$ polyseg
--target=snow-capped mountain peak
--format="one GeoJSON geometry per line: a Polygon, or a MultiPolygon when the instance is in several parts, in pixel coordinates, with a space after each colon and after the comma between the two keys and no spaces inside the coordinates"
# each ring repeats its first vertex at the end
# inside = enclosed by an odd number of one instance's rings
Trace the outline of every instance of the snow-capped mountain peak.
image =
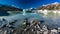
{"type": "Polygon", "coordinates": [[[42,4],[44,5],[41,6],[48,6],[46,5],[42,4]]]}
{"type": "Polygon", "coordinates": [[[55,2],[53,3],[52,3],[40,6],[38,9],[42,9],[53,10],[60,10],[60,3],[59,2],[55,2]]]}
{"type": "Polygon", "coordinates": [[[59,2],[53,2],[55,3],[51,3],[54,4],[60,4],[59,2]]]}

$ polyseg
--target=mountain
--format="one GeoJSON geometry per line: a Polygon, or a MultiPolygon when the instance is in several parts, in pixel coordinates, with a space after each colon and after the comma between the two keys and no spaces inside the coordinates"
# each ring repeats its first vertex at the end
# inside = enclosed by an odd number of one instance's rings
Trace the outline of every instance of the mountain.
{"type": "Polygon", "coordinates": [[[40,6],[38,9],[41,10],[47,9],[48,10],[60,10],[60,3],[56,2],[49,4],[40,6]]]}
{"type": "Polygon", "coordinates": [[[0,11],[22,11],[22,9],[12,6],[0,4],[0,11]]]}
{"type": "Polygon", "coordinates": [[[7,12],[9,11],[13,13],[17,13],[22,11],[23,9],[18,8],[14,6],[12,6],[0,4],[0,16],[9,16],[11,14],[7,12]]]}

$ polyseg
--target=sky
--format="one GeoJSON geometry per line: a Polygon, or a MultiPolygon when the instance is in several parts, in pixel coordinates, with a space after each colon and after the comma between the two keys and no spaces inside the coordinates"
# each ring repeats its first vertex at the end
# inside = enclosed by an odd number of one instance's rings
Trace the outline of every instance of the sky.
{"type": "Polygon", "coordinates": [[[56,2],[60,2],[60,0],[0,0],[0,4],[9,5],[16,6],[16,7],[25,9],[28,8],[37,8],[44,4],[44,5],[47,4],[53,3],[56,2]]]}

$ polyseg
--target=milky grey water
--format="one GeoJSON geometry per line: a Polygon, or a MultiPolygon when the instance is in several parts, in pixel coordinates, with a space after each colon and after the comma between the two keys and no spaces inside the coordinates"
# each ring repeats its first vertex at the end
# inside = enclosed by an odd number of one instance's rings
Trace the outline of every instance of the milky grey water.
{"type": "Polygon", "coordinates": [[[31,21],[32,20],[39,19],[40,20],[44,20],[45,21],[44,24],[51,25],[53,25],[55,27],[60,27],[60,17],[56,18],[56,16],[50,17],[51,16],[46,16],[42,17],[44,16],[36,13],[27,13],[26,15],[20,14],[18,14],[10,16],[4,17],[0,17],[0,19],[4,18],[9,22],[11,22],[15,20],[18,20],[18,22],[13,25],[16,26],[17,26],[22,24],[25,18],[27,18],[31,21]]]}
{"type": "Polygon", "coordinates": [[[54,27],[60,27],[60,16],[54,15],[56,16],[52,15],[54,16],[46,16],[44,17],[45,21],[45,24],[52,25],[54,27]]]}

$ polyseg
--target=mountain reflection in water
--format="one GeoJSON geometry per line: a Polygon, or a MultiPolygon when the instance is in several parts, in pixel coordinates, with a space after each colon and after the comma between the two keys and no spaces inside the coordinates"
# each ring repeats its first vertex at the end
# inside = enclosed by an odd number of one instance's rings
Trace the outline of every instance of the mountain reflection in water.
{"type": "Polygon", "coordinates": [[[8,16],[10,14],[6,11],[0,11],[0,16],[8,16]]]}

